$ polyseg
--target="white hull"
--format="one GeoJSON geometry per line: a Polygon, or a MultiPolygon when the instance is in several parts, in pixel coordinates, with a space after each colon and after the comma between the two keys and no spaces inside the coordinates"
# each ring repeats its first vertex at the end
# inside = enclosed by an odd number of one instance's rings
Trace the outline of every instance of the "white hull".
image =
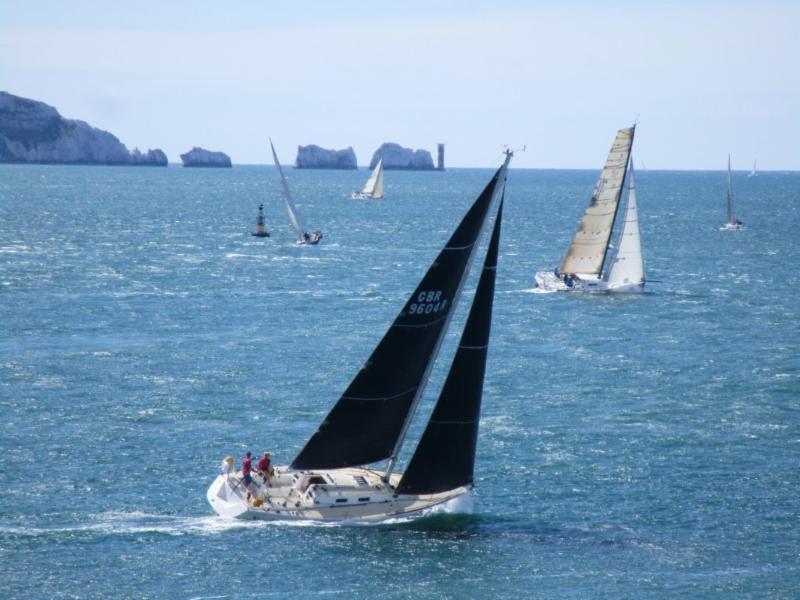
{"type": "Polygon", "coordinates": [[[470,487],[464,486],[436,494],[422,495],[395,494],[394,489],[400,480],[401,474],[392,474],[389,485],[382,481],[385,472],[360,468],[350,468],[325,471],[295,471],[285,467],[277,467],[268,486],[261,476],[254,474],[252,483],[246,488],[239,473],[224,474],[217,477],[207,491],[207,498],[213,509],[222,517],[250,520],[294,520],[330,522],[380,522],[389,519],[422,517],[433,508],[469,492],[470,487]]]}
{"type": "Polygon", "coordinates": [[[744,229],[744,224],[739,222],[735,222],[737,223],[726,223],[722,228],[721,226],[720,230],[740,230],[744,229]]]}
{"type": "Polygon", "coordinates": [[[536,272],[534,279],[536,287],[548,292],[563,291],[569,291],[599,293],[643,293],[644,282],[625,282],[618,284],[610,284],[606,281],[590,275],[571,278],[569,285],[564,277],[560,277],[551,271],[536,272]]]}
{"type": "Polygon", "coordinates": [[[383,197],[381,196],[375,196],[361,192],[354,192],[350,195],[352,199],[379,199],[383,197]]]}

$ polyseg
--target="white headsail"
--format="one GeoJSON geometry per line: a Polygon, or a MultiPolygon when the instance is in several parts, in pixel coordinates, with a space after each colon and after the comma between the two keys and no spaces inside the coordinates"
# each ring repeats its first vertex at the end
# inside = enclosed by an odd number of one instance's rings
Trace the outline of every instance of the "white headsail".
{"type": "Polygon", "coordinates": [[[632,159],[629,166],[627,180],[628,194],[627,205],[616,250],[607,273],[606,279],[609,289],[621,287],[642,285],[644,281],[644,273],[638,217],[638,211],[635,191],[634,170],[632,159]]]}
{"type": "Polygon", "coordinates": [[[379,199],[383,197],[383,171],[382,158],[381,158],[370,176],[361,192],[361,195],[375,199],[379,199]]]}
{"type": "Polygon", "coordinates": [[[282,192],[291,223],[299,241],[304,242],[304,232],[300,223],[296,208],[291,198],[287,182],[278,159],[278,158],[270,137],[269,140],[275,165],[278,172],[281,185],[282,192]]]}
{"type": "Polygon", "coordinates": [[[623,128],[618,131],[587,208],[560,268],[561,273],[570,274],[599,276],[602,270],[618,206],[633,141],[635,127],[623,128]]]}

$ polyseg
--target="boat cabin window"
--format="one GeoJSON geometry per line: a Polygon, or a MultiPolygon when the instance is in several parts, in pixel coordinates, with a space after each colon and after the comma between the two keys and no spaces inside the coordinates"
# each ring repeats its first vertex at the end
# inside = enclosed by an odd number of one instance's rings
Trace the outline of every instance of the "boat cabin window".
{"type": "Polygon", "coordinates": [[[348,499],[346,498],[338,498],[340,499],[336,499],[336,503],[343,503],[348,502],[348,499]]]}

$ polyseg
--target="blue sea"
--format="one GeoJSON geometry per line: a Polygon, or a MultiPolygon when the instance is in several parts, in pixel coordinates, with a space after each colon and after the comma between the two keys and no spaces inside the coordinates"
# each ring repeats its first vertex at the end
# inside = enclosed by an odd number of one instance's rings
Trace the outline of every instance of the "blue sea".
{"type": "MultiPolygon", "coordinates": [[[[272,166],[240,166],[225,170],[0,165],[0,581],[3,597],[14,598],[796,598],[800,592],[800,317],[796,273],[800,258],[800,172],[734,173],[735,211],[747,229],[725,232],[725,172],[640,171],[636,178],[648,285],[644,294],[625,296],[533,293],[533,274],[559,266],[599,171],[513,169],[508,177],[493,326],[471,502],[422,520],[368,526],[229,522],[214,515],[204,496],[223,456],[270,450],[277,465],[290,462],[359,369],[493,170],[386,173],[386,197],[379,201],[352,201],[349,194],[363,185],[368,171],[287,171],[303,224],[325,234],[319,247],[295,247],[272,166]],[[272,238],[250,237],[261,201],[272,238]]],[[[445,375],[469,302],[460,305],[418,415],[424,422],[445,375]]],[[[402,456],[406,461],[422,428],[416,422],[402,456]]]]}

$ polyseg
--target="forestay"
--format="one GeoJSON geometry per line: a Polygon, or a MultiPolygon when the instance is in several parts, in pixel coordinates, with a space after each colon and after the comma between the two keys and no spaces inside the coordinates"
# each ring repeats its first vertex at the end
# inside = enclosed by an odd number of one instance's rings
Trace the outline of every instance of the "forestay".
{"type": "Polygon", "coordinates": [[[585,212],[559,271],[565,274],[592,275],[599,276],[602,270],[622,190],[634,135],[635,127],[625,128],[618,131],[596,185],[589,205],[585,212]]]}

